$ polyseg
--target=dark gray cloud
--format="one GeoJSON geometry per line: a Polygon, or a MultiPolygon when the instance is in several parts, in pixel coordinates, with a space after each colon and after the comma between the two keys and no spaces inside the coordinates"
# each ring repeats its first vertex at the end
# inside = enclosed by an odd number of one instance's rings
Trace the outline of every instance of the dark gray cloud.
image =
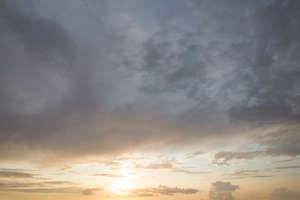
{"type": "Polygon", "coordinates": [[[239,189],[239,186],[235,185],[233,185],[229,182],[225,182],[219,181],[218,182],[212,183],[212,185],[211,189],[209,193],[209,199],[212,200],[233,200],[235,199],[232,194],[235,190],[239,189]]]}
{"type": "Polygon", "coordinates": [[[247,87],[247,104],[231,109],[231,116],[236,119],[273,123],[274,122],[295,120],[299,120],[299,108],[298,101],[299,95],[298,91],[299,83],[299,59],[294,54],[296,49],[299,49],[299,39],[296,35],[298,34],[300,29],[299,22],[299,13],[295,11],[295,7],[299,7],[299,3],[292,1],[272,1],[271,4],[257,10],[255,17],[257,21],[256,25],[255,52],[250,68],[254,78],[252,81],[249,74],[246,76],[249,77],[249,87],[247,87]]]}
{"type": "Polygon", "coordinates": [[[223,159],[227,161],[240,158],[253,159],[259,156],[299,156],[299,129],[295,124],[299,123],[300,109],[300,92],[299,68],[300,30],[299,11],[300,3],[289,0],[284,1],[274,0],[263,2],[230,0],[225,2],[214,0],[177,2],[171,6],[169,1],[163,3],[159,1],[148,3],[142,1],[135,5],[131,2],[119,4],[119,1],[55,1],[48,2],[4,0],[0,4],[0,97],[0,153],[2,160],[29,159],[35,151],[39,161],[47,164],[83,157],[118,153],[157,144],[161,147],[194,141],[202,142],[204,151],[222,147],[218,141],[222,137],[222,145],[235,144],[235,139],[245,138],[265,146],[265,150],[245,153],[216,153],[216,159],[223,159]],[[260,133],[250,136],[242,131],[248,128],[255,129],[264,126],[271,128],[277,125],[285,126],[283,130],[267,135],[260,133]]]}
{"type": "MultiPolygon", "coordinates": [[[[95,115],[104,114],[109,107],[113,97],[110,97],[109,101],[105,100],[111,90],[118,89],[113,86],[118,82],[115,78],[120,79],[121,74],[111,77],[107,77],[114,72],[114,63],[108,63],[109,49],[106,45],[113,45],[114,41],[105,36],[105,28],[100,24],[103,29],[95,30],[96,38],[90,36],[82,37],[81,32],[89,33],[94,32],[81,25],[86,20],[92,21],[91,28],[99,26],[98,22],[90,19],[89,8],[85,6],[81,7],[82,1],[71,3],[75,10],[70,14],[72,18],[70,22],[69,15],[53,17],[41,15],[59,7],[56,1],[48,5],[34,1],[25,2],[21,1],[1,1],[1,42],[5,48],[1,48],[1,86],[0,91],[1,97],[1,125],[0,123],[2,144],[0,150],[3,159],[13,158],[21,154],[26,154],[33,151],[40,151],[54,153],[54,149],[68,153],[74,150],[73,145],[81,141],[87,141],[93,137],[106,138],[105,143],[116,140],[121,131],[118,127],[105,127],[100,135],[96,130],[88,130],[102,119],[95,119],[95,115]],[[76,9],[84,11],[86,15],[76,16],[76,9]],[[73,20],[82,20],[77,27],[73,27],[73,20]],[[110,132],[115,132],[115,136],[107,137],[110,132]],[[83,129],[79,131],[76,124],[80,124],[83,129]],[[93,42],[94,46],[88,44],[93,42]],[[70,149],[66,151],[65,147],[70,149]],[[111,41],[106,42],[101,40],[111,41]]],[[[77,149],[77,154],[89,154],[101,145],[97,141],[91,149],[86,149],[86,143],[77,149]]],[[[120,150],[105,144],[106,148],[120,150]]],[[[126,148],[119,144],[119,149],[126,148]]],[[[124,136],[129,139],[134,136],[124,136]]],[[[66,5],[66,1],[61,6],[66,5]]]]}
{"type": "MultiPolygon", "coordinates": [[[[266,123],[275,123],[299,119],[298,100],[299,96],[298,92],[299,84],[298,74],[299,70],[299,61],[297,56],[291,56],[299,47],[299,40],[297,36],[299,31],[298,12],[294,11],[298,4],[292,1],[271,1],[267,3],[262,3],[250,1],[239,3],[235,1],[229,1],[224,4],[217,1],[204,1],[196,5],[194,9],[199,16],[199,32],[180,32],[170,26],[170,32],[162,32],[145,43],[145,61],[144,70],[148,72],[151,78],[142,89],[155,95],[168,93],[173,98],[180,94],[197,101],[187,113],[188,121],[194,120],[200,122],[214,119],[213,123],[218,123],[222,116],[227,116],[236,123],[240,121],[266,123]],[[210,22],[204,17],[209,17],[210,22]],[[211,11],[209,14],[205,9],[211,11]]],[[[181,107],[185,106],[184,102],[181,107]]]]}

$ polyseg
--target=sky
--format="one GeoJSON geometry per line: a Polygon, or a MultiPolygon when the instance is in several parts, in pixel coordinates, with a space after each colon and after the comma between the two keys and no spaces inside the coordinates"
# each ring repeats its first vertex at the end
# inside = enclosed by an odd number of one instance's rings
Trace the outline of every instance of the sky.
{"type": "Polygon", "coordinates": [[[300,0],[84,0],[0,0],[0,199],[13,200],[190,200],[300,200],[300,192],[300,0]]]}

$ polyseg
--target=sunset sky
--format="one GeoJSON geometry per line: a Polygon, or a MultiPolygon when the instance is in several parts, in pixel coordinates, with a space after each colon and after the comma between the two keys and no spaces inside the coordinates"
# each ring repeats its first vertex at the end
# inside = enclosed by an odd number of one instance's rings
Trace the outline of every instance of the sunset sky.
{"type": "Polygon", "coordinates": [[[300,0],[0,0],[0,200],[300,200],[300,0]]]}

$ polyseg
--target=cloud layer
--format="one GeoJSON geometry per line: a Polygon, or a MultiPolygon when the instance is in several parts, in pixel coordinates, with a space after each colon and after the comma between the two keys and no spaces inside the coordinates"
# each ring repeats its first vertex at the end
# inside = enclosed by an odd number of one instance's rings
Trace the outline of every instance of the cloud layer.
{"type": "Polygon", "coordinates": [[[21,159],[48,164],[94,156],[102,156],[157,147],[161,148],[174,145],[183,146],[192,142],[201,143],[204,150],[221,149],[227,145],[236,145],[236,140],[241,140],[245,143],[254,143],[265,148],[249,152],[220,152],[215,155],[214,162],[221,164],[236,159],[252,159],[262,156],[298,156],[300,136],[298,126],[300,114],[300,78],[299,56],[300,40],[299,2],[274,0],[263,2],[230,0],[225,3],[218,1],[175,1],[173,8],[159,1],[154,1],[145,6],[146,1],[122,3],[123,9],[119,8],[120,1],[55,1],[48,2],[5,0],[0,2],[0,43],[2,44],[0,60],[0,120],[0,154],[2,160],[16,160],[21,159]],[[133,12],[133,4],[139,8],[137,12],[133,12]],[[277,126],[282,127],[275,131],[271,131],[277,126]]]}

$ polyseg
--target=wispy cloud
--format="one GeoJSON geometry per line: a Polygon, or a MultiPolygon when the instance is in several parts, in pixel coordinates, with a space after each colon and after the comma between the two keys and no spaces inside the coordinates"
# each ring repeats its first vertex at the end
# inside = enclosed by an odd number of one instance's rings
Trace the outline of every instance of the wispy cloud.
{"type": "Polygon", "coordinates": [[[124,175],[118,174],[103,173],[99,173],[101,174],[98,173],[97,174],[93,174],[90,176],[97,176],[104,177],[115,178],[119,178],[124,177],[124,175]]]}
{"type": "Polygon", "coordinates": [[[0,178],[36,178],[37,174],[27,173],[28,172],[12,171],[7,171],[7,170],[5,171],[1,170],[0,173],[0,178]]]}
{"type": "Polygon", "coordinates": [[[181,168],[179,167],[174,166],[173,162],[177,162],[173,160],[170,161],[160,162],[156,163],[146,164],[135,164],[134,167],[140,169],[158,170],[165,170],[176,173],[193,174],[207,174],[212,173],[209,171],[193,171],[185,169],[183,169],[184,167],[181,168]]]}
{"type": "Polygon", "coordinates": [[[32,188],[20,189],[14,188],[16,189],[12,189],[6,188],[8,189],[2,189],[0,188],[1,191],[12,192],[17,192],[29,193],[33,193],[52,194],[74,194],[91,195],[97,191],[101,191],[101,189],[99,188],[91,188],[85,189],[87,188],[73,187],[62,187],[58,188],[32,188]]]}
{"type": "Polygon", "coordinates": [[[138,189],[134,189],[130,191],[132,195],[137,196],[143,197],[147,197],[163,195],[167,195],[184,194],[194,194],[200,191],[198,189],[188,188],[170,187],[169,187],[161,185],[158,187],[148,188],[138,189]]]}
{"type": "Polygon", "coordinates": [[[281,169],[279,170],[290,169],[300,169],[300,165],[292,165],[290,166],[282,166],[274,168],[276,169],[281,169]]]}
{"type": "Polygon", "coordinates": [[[254,178],[269,178],[273,177],[272,169],[264,170],[249,170],[241,168],[237,169],[234,169],[231,173],[227,173],[223,175],[229,180],[237,179],[254,178]]]}
{"type": "Polygon", "coordinates": [[[66,193],[75,194],[77,193],[85,195],[90,195],[94,192],[103,190],[100,188],[88,188],[75,186],[76,184],[72,182],[68,181],[55,181],[33,182],[16,182],[6,181],[4,182],[0,182],[0,191],[11,192],[35,193],[57,193],[55,194],[66,193]]]}

